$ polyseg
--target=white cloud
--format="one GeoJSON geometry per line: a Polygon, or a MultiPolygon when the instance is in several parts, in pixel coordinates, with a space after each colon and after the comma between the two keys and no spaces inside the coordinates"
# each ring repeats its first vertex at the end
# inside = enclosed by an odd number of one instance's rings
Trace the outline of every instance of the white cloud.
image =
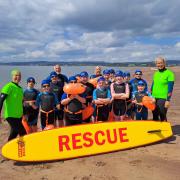
{"type": "Polygon", "coordinates": [[[174,39],[180,37],[180,22],[176,20],[180,18],[179,8],[180,6],[180,0],[173,0],[164,2],[164,0],[128,0],[124,1],[116,0],[93,0],[89,1],[79,0],[33,0],[29,1],[19,0],[14,1],[10,0],[0,0],[0,59],[6,60],[42,60],[46,59],[51,60],[59,58],[63,60],[81,60],[85,61],[94,60],[118,61],[145,60],[152,60],[157,54],[163,54],[172,59],[180,59],[179,50],[179,42],[169,43],[157,43],[152,41],[149,43],[142,40],[150,38],[160,41],[165,38],[174,39]],[[138,43],[138,37],[143,38],[138,43]]]}

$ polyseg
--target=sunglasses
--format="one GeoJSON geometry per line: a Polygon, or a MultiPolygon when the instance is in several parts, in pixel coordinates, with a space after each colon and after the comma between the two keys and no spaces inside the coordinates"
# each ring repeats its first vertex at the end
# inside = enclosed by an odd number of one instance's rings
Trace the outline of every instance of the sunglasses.
{"type": "Polygon", "coordinates": [[[51,86],[47,85],[43,85],[42,87],[44,88],[49,87],[51,86]]]}
{"type": "Polygon", "coordinates": [[[58,76],[51,76],[51,78],[56,78],[58,76]]]}
{"type": "Polygon", "coordinates": [[[28,83],[34,83],[35,85],[35,82],[33,81],[28,81],[28,83]]]}
{"type": "Polygon", "coordinates": [[[136,73],[136,75],[142,75],[142,73],[136,73]]]}
{"type": "Polygon", "coordinates": [[[77,81],[78,80],[73,80],[68,83],[76,83],[77,81]]]}

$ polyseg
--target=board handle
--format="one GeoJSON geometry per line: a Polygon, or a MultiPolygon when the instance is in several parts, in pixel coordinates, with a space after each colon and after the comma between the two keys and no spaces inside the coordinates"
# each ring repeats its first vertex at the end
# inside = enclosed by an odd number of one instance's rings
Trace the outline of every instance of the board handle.
{"type": "Polygon", "coordinates": [[[146,131],[149,133],[157,133],[163,131],[159,129],[155,130],[146,131]]]}

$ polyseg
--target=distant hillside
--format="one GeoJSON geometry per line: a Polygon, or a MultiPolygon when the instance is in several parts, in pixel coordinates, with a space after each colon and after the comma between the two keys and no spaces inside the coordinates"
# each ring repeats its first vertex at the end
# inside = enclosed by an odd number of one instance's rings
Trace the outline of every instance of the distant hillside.
{"type": "MultiPolygon", "coordinates": [[[[108,62],[99,61],[93,62],[81,62],[73,61],[69,62],[57,61],[36,61],[34,62],[6,62],[4,63],[0,62],[0,65],[6,65],[23,66],[52,66],[56,64],[59,64],[63,66],[67,65],[78,66],[94,66],[98,65],[105,66],[114,66],[129,67],[140,66],[144,67],[148,66],[151,67],[155,66],[154,62],[118,62],[114,63],[108,62]]],[[[167,62],[167,66],[180,66],[180,60],[168,60],[167,62]]]]}

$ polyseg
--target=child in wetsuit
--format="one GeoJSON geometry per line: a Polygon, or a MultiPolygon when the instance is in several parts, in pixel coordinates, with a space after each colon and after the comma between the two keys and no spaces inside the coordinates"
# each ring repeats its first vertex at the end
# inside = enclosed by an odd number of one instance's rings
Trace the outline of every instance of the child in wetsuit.
{"type": "Polygon", "coordinates": [[[104,77],[100,77],[97,82],[98,82],[97,88],[93,91],[93,101],[95,105],[96,109],[96,121],[108,121],[110,108],[109,109],[109,104],[111,100],[111,96],[110,91],[107,87],[106,89],[105,83],[105,79],[104,77]]]}
{"type": "Polygon", "coordinates": [[[142,104],[142,100],[144,96],[147,96],[152,97],[150,93],[149,92],[145,90],[145,83],[143,81],[139,81],[137,85],[137,91],[133,92],[132,95],[132,102],[135,103],[135,108],[136,120],[147,120],[148,118],[148,109],[142,104]]]}
{"type": "Polygon", "coordinates": [[[114,116],[114,120],[116,121],[120,121],[124,120],[127,109],[126,100],[129,96],[129,85],[126,83],[124,83],[123,76],[123,72],[119,70],[120,71],[116,71],[115,76],[115,82],[111,84],[111,92],[113,101],[112,104],[112,108],[114,116]]]}
{"type": "Polygon", "coordinates": [[[59,109],[60,109],[60,105],[58,101],[57,97],[54,93],[50,92],[50,84],[49,80],[43,80],[41,84],[42,88],[42,92],[37,96],[36,102],[36,106],[41,108],[40,109],[41,123],[42,130],[46,127],[48,127],[48,125],[52,125],[52,127],[54,126],[55,116],[55,107],[59,109]]]}
{"type": "Polygon", "coordinates": [[[24,92],[23,97],[24,95],[23,104],[23,110],[24,118],[27,120],[28,124],[31,128],[32,132],[36,132],[37,130],[37,123],[39,110],[38,108],[36,109],[33,108],[32,105],[35,104],[36,99],[39,93],[39,91],[38,90],[34,88],[35,83],[35,79],[33,77],[29,77],[27,80],[27,87],[24,92]]]}
{"type": "MultiPolygon", "coordinates": [[[[75,125],[80,124],[82,124],[82,116],[83,104],[85,104],[86,103],[85,94],[75,94],[77,95],[68,94],[64,93],[62,96],[61,103],[65,108],[64,107],[65,119],[65,126],[75,125]]],[[[71,76],[70,78],[69,76],[69,83],[76,83],[77,81],[76,77],[75,76],[71,76]]]]}

